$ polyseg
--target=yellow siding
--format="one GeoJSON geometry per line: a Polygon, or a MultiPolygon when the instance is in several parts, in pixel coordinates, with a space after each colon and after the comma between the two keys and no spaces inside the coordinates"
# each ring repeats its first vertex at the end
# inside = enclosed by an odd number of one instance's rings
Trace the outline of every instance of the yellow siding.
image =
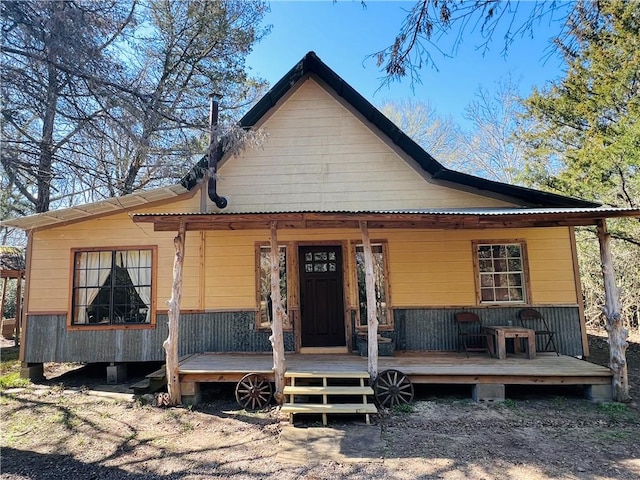
{"type": "MultiPolygon", "coordinates": [[[[501,207],[511,204],[427,181],[426,174],[409,162],[389,143],[313,79],[308,79],[262,124],[268,138],[261,148],[244,151],[238,158],[227,158],[220,168],[219,193],[229,199],[228,212],[312,210],[378,210],[424,208],[501,207]]],[[[532,297],[531,302],[537,304],[576,304],[576,296],[568,228],[514,230],[372,230],[372,240],[388,240],[392,303],[396,307],[454,306],[475,305],[476,299],[471,242],[475,240],[499,241],[518,238],[527,241],[532,297]]],[[[134,224],[129,216],[134,213],[197,212],[200,205],[199,189],[194,189],[194,194],[153,206],[141,206],[90,220],[34,231],[31,262],[29,312],[67,311],[68,307],[72,248],[158,245],[157,308],[163,310],[171,294],[174,232],[154,232],[152,223],[134,224]]],[[[255,242],[269,242],[269,231],[187,232],[182,308],[188,310],[234,310],[255,308],[255,242]]],[[[328,229],[324,230],[285,230],[278,233],[280,242],[326,242],[359,241],[361,233],[357,230],[328,229]]]]}
{"type": "MultiPolygon", "coordinates": [[[[475,305],[476,299],[471,241],[476,240],[497,241],[519,239],[526,240],[533,304],[575,304],[577,300],[574,282],[569,233],[567,228],[540,228],[536,229],[470,230],[371,230],[372,240],[387,240],[389,250],[389,268],[393,307],[462,306],[475,305]]],[[[158,245],[157,283],[157,309],[166,309],[166,302],[171,296],[172,270],[174,253],[172,232],[153,232],[152,224],[133,224],[128,212],[35,232],[31,276],[30,312],[66,311],[68,307],[71,264],[71,252],[73,248],[158,245]]],[[[203,249],[200,232],[187,232],[182,307],[188,310],[251,310],[255,308],[255,243],[269,241],[268,231],[215,231],[205,232],[203,249]]],[[[360,241],[360,232],[356,229],[326,229],[322,230],[283,230],[278,233],[280,243],[360,241]]],[[[177,205],[157,207],[157,211],[180,211],[193,207],[194,198],[177,205]]]]}
{"type": "Polygon", "coordinates": [[[214,231],[206,233],[205,248],[206,265],[204,282],[205,292],[205,309],[238,310],[251,310],[255,308],[256,299],[255,284],[255,242],[264,240],[268,233],[249,231],[223,232],[214,231]]]}
{"type": "MultiPolygon", "coordinates": [[[[158,246],[157,286],[157,309],[167,309],[166,301],[171,297],[172,271],[174,253],[173,240],[174,232],[154,232],[152,224],[134,224],[130,217],[131,213],[146,212],[167,212],[194,211],[200,200],[196,197],[177,200],[171,203],[152,207],[138,207],[137,209],[58,227],[47,228],[34,232],[31,260],[29,312],[58,312],[67,311],[69,307],[70,274],[72,267],[71,250],[77,248],[136,246],[158,246]]],[[[186,309],[197,309],[199,297],[198,289],[199,281],[199,232],[188,232],[186,240],[185,267],[185,280],[182,298],[182,306],[186,309]]]]}
{"type": "MultiPolygon", "coordinates": [[[[527,243],[533,304],[573,304],[577,303],[568,228],[540,229],[466,230],[447,231],[433,230],[371,230],[371,238],[377,240],[387,240],[389,248],[389,267],[393,307],[470,306],[476,303],[473,262],[472,240],[500,240],[522,239],[527,243]]],[[[268,242],[268,231],[238,231],[234,232],[206,232],[205,309],[255,309],[255,242],[268,242]]],[[[360,241],[360,231],[353,229],[352,230],[283,230],[278,233],[279,242],[341,242],[345,240],[360,241]]]]}
{"type": "Polygon", "coordinates": [[[476,299],[471,240],[484,240],[495,241],[521,239],[526,241],[532,295],[531,304],[576,304],[577,300],[573,271],[569,233],[567,228],[540,228],[532,229],[426,231],[389,232],[390,272],[394,307],[430,306],[475,305],[476,299]]]}
{"type": "MultiPolygon", "coordinates": [[[[240,156],[227,158],[220,166],[219,193],[229,199],[229,206],[224,212],[251,212],[309,210],[380,210],[426,208],[503,207],[512,204],[431,182],[420,168],[413,165],[390,143],[314,79],[310,77],[261,125],[268,137],[260,148],[245,150],[240,156]]],[[[568,228],[540,228],[511,230],[371,230],[371,239],[388,241],[391,296],[393,306],[398,308],[450,306],[470,306],[476,303],[472,245],[473,240],[497,241],[519,239],[527,241],[532,304],[573,304],[577,302],[568,228]]],[[[135,213],[167,213],[198,212],[200,207],[200,188],[192,193],[154,206],[143,205],[93,219],[34,231],[31,258],[29,312],[60,312],[68,310],[72,249],[98,247],[157,246],[156,309],[164,310],[171,295],[174,232],[154,232],[152,223],[134,224],[129,215],[135,213]]],[[[186,310],[250,310],[255,308],[255,243],[269,241],[269,231],[233,231],[187,232],[183,279],[182,308],[186,310]]],[[[322,230],[284,230],[279,232],[280,243],[360,241],[358,229],[326,229],[322,230]]],[[[346,305],[354,305],[354,299],[347,299],[346,305]]]]}
{"type": "Polygon", "coordinates": [[[268,137],[260,148],[246,150],[236,158],[230,157],[220,168],[219,193],[229,199],[228,211],[239,212],[287,211],[294,210],[383,210],[387,209],[489,207],[511,205],[504,202],[427,182],[424,177],[425,173],[413,168],[388,144],[315,81],[309,78],[262,126],[268,137]]]}

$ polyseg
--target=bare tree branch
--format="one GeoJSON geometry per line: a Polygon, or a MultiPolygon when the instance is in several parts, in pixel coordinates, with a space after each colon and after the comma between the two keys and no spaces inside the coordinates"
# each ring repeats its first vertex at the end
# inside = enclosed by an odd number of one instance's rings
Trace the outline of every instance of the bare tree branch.
{"type": "Polygon", "coordinates": [[[556,17],[567,19],[574,5],[563,2],[538,0],[526,3],[510,0],[420,0],[414,4],[400,27],[399,32],[391,45],[370,55],[385,74],[382,80],[382,86],[401,80],[408,76],[412,85],[421,82],[420,70],[426,66],[438,69],[433,54],[437,52],[443,56],[453,56],[465,35],[471,30],[478,29],[484,41],[476,47],[485,53],[497,32],[504,30],[502,54],[506,55],[510,46],[518,36],[533,35],[536,24],[546,19],[550,21],[556,17]],[[441,42],[447,35],[453,35],[454,40],[450,52],[443,52],[441,42]],[[527,8],[527,14],[522,18],[518,11],[527,8]]]}

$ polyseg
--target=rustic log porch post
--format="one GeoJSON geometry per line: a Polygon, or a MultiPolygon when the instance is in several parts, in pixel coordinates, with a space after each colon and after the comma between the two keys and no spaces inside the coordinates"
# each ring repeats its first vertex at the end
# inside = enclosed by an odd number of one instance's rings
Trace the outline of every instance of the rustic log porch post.
{"type": "Polygon", "coordinates": [[[17,278],[16,295],[15,325],[14,341],[14,345],[16,346],[20,345],[21,326],[22,316],[22,274],[21,272],[17,278]]]}
{"type": "Polygon", "coordinates": [[[615,400],[621,402],[627,402],[631,400],[629,392],[628,369],[626,357],[628,330],[625,326],[620,312],[621,310],[619,291],[615,282],[615,275],[610,245],[610,235],[607,230],[606,220],[598,220],[597,227],[597,234],[599,242],[605,297],[604,311],[606,318],[606,329],[608,333],[608,338],[610,354],[609,366],[613,374],[612,393],[615,400]]]}
{"type": "Polygon", "coordinates": [[[6,297],[8,278],[4,277],[6,278],[2,278],[3,284],[2,289],[2,293],[0,299],[0,321],[4,319],[4,309],[6,297]]]}
{"type": "Polygon", "coordinates": [[[367,304],[367,322],[368,364],[368,371],[373,382],[378,377],[378,343],[377,339],[378,327],[374,272],[372,251],[368,228],[366,221],[359,221],[362,236],[363,244],[365,275],[366,296],[367,304]]]}
{"type": "Polygon", "coordinates": [[[274,221],[270,223],[270,251],[271,281],[272,321],[271,327],[272,333],[268,340],[271,342],[273,353],[273,368],[275,379],[275,398],[278,404],[282,404],[284,400],[283,392],[285,381],[284,375],[286,370],[284,351],[283,328],[283,324],[285,313],[282,304],[280,288],[280,258],[279,247],[277,237],[277,222],[274,221]]]}
{"type": "Polygon", "coordinates": [[[13,335],[14,345],[18,347],[21,331],[22,311],[22,307],[21,303],[22,299],[22,287],[23,271],[17,270],[12,271],[8,271],[6,276],[3,276],[2,281],[2,291],[0,303],[0,319],[4,320],[5,307],[7,296],[7,288],[9,280],[12,279],[16,279],[15,296],[14,330],[13,335]]]}
{"type": "Polygon", "coordinates": [[[176,406],[182,402],[179,377],[179,364],[178,347],[180,306],[182,289],[182,273],[184,258],[185,226],[184,223],[180,223],[177,236],[174,239],[175,255],[173,269],[172,295],[169,301],[168,320],[168,337],[163,343],[163,347],[166,352],[166,369],[168,393],[170,398],[170,405],[176,406]]]}

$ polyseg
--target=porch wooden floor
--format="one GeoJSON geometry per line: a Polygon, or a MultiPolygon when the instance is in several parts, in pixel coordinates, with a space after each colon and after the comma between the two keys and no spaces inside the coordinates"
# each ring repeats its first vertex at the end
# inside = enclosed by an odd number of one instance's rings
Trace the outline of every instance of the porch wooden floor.
{"type": "MultiPolygon", "coordinates": [[[[483,355],[472,355],[469,359],[463,354],[444,352],[398,354],[393,357],[379,357],[379,371],[396,368],[408,376],[413,383],[446,384],[594,385],[606,385],[611,383],[612,374],[608,368],[567,356],[558,356],[554,353],[538,353],[535,359],[530,360],[519,356],[510,356],[506,359],[501,360],[483,355]]],[[[181,360],[179,371],[181,380],[187,382],[236,382],[248,373],[259,373],[273,380],[272,366],[273,362],[271,354],[204,353],[191,355],[181,360]]],[[[367,359],[353,354],[336,355],[288,354],[286,358],[287,372],[350,372],[367,370],[367,359]]]]}

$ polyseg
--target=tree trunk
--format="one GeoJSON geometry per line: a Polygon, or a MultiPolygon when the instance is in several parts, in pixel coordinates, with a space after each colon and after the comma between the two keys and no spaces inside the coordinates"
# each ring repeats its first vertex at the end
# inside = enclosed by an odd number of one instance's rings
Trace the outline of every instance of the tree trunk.
{"type": "MultiPolygon", "coordinates": [[[[39,146],[39,158],[37,170],[37,197],[35,207],[36,213],[48,212],[50,206],[51,188],[51,182],[53,178],[52,168],[53,162],[53,135],[55,122],[55,118],[58,104],[57,82],[57,72],[53,62],[47,65],[48,77],[46,103],[44,106],[44,115],[42,119],[42,135],[39,146]]],[[[50,60],[55,60],[54,52],[49,51],[48,56],[50,60]]]]}
{"type": "Polygon", "coordinates": [[[597,233],[599,241],[603,280],[604,280],[605,300],[604,312],[606,317],[606,328],[608,335],[610,358],[609,366],[613,374],[613,396],[616,401],[627,402],[631,400],[629,391],[628,372],[626,357],[628,330],[625,326],[620,312],[621,308],[618,288],[615,283],[613,260],[611,253],[610,239],[605,220],[600,220],[597,225],[597,233]]]}
{"type": "Polygon", "coordinates": [[[182,271],[184,259],[184,249],[185,227],[182,223],[179,228],[178,234],[174,239],[175,255],[173,269],[172,298],[169,300],[168,321],[168,338],[162,343],[166,353],[166,369],[168,392],[170,399],[170,405],[174,406],[181,403],[181,395],[179,377],[179,364],[178,347],[180,306],[182,289],[182,271]]]}
{"type": "MultiPolygon", "coordinates": [[[[120,189],[120,194],[125,195],[133,193],[136,180],[141,168],[148,158],[151,140],[150,139],[153,126],[151,120],[149,119],[143,124],[143,132],[138,141],[133,158],[127,170],[127,172],[120,189]]],[[[148,116],[154,116],[156,112],[152,111],[147,113],[148,116]]]]}
{"type": "Polygon", "coordinates": [[[366,297],[367,305],[368,355],[368,371],[373,382],[377,378],[378,372],[378,343],[377,339],[378,331],[378,324],[373,261],[373,257],[367,223],[366,221],[361,221],[360,226],[362,234],[363,243],[365,274],[366,297]]]}
{"type": "Polygon", "coordinates": [[[269,339],[272,345],[273,353],[273,369],[275,377],[275,398],[278,403],[282,404],[284,400],[283,392],[285,381],[284,375],[286,370],[284,351],[283,330],[283,321],[285,313],[282,304],[280,289],[280,257],[277,236],[277,222],[271,222],[270,231],[270,254],[271,276],[272,323],[271,326],[272,333],[269,339]]]}

